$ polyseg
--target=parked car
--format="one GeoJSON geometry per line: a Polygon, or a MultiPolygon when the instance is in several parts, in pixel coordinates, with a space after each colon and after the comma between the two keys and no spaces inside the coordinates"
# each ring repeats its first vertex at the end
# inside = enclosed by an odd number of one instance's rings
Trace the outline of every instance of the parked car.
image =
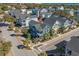
{"type": "Polygon", "coordinates": [[[1,29],[0,32],[1,33],[2,33],[1,29]]]}
{"type": "Polygon", "coordinates": [[[18,45],[18,47],[17,45],[18,49],[23,49],[27,47],[23,45],[18,45]]]}
{"type": "Polygon", "coordinates": [[[17,36],[15,34],[11,34],[10,36],[17,36]]]}

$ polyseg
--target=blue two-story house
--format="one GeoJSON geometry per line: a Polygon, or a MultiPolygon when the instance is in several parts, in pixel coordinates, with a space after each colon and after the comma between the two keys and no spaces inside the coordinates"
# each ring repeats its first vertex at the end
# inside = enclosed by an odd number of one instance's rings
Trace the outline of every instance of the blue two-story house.
{"type": "Polygon", "coordinates": [[[34,38],[37,37],[38,37],[42,36],[50,31],[50,27],[49,26],[42,23],[37,22],[32,20],[32,21],[29,22],[29,31],[34,38]]]}
{"type": "Polygon", "coordinates": [[[34,21],[33,20],[29,22],[29,26],[30,32],[33,37],[38,37],[42,36],[50,31],[50,29],[56,30],[55,31],[55,33],[57,33],[59,28],[63,27],[67,30],[71,27],[72,23],[71,20],[65,17],[59,17],[51,16],[50,18],[44,19],[45,20],[41,23],[34,21]]]}

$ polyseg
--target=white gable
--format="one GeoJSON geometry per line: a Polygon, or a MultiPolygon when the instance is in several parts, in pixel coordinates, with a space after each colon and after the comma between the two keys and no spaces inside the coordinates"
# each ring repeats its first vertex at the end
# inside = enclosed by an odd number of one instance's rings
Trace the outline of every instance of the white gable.
{"type": "Polygon", "coordinates": [[[36,17],[32,18],[28,17],[25,21],[26,27],[29,26],[29,22],[32,20],[37,21],[38,23],[38,18],[36,17]]]}
{"type": "Polygon", "coordinates": [[[41,12],[47,12],[48,10],[44,8],[44,9],[41,10],[41,12]]]}

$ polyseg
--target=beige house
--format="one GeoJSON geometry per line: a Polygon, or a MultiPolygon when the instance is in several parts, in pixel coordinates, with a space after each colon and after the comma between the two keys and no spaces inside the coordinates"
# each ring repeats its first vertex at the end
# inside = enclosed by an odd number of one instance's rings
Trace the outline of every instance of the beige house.
{"type": "Polygon", "coordinates": [[[0,15],[1,20],[4,16],[4,14],[2,12],[0,15]]]}

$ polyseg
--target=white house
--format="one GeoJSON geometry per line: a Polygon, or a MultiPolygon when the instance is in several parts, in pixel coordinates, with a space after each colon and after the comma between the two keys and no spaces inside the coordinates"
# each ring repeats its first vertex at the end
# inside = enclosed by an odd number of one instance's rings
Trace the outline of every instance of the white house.
{"type": "Polygon", "coordinates": [[[41,13],[40,16],[44,18],[48,18],[53,14],[51,13],[41,13]]]}
{"type": "Polygon", "coordinates": [[[64,10],[64,6],[61,6],[56,9],[60,10],[64,10]]]}
{"type": "Polygon", "coordinates": [[[4,14],[1,13],[0,16],[1,20],[4,16],[4,14]]]}
{"type": "Polygon", "coordinates": [[[21,9],[21,12],[22,14],[26,13],[26,9],[21,9]]]}
{"type": "Polygon", "coordinates": [[[74,16],[74,10],[72,8],[69,13],[70,13],[71,16],[74,16]]]}
{"type": "Polygon", "coordinates": [[[44,8],[40,10],[41,13],[45,13],[49,11],[45,8],[44,8]]]}
{"type": "Polygon", "coordinates": [[[32,20],[36,21],[37,22],[38,22],[38,18],[35,16],[30,16],[26,18],[25,21],[25,26],[28,27],[29,26],[29,22],[32,20]]]}
{"type": "Polygon", "coordinates": [[[29,22],[32,20],[38,22],[38,18],[34,16],[30,16],[25,18],[19,19],[16,21],[18,25],[21,25],[23,27],[29,27],[29,22]]]}
{"type": "Polygon", "coordinates": [[[27,9],[26,12],[28,14],[32,14],[32,9],[27,9]]]}
{"type": "Polygon", "coordinates": [[[6,14],[9,14],[9,10],[3,12],[6,14]]]}

